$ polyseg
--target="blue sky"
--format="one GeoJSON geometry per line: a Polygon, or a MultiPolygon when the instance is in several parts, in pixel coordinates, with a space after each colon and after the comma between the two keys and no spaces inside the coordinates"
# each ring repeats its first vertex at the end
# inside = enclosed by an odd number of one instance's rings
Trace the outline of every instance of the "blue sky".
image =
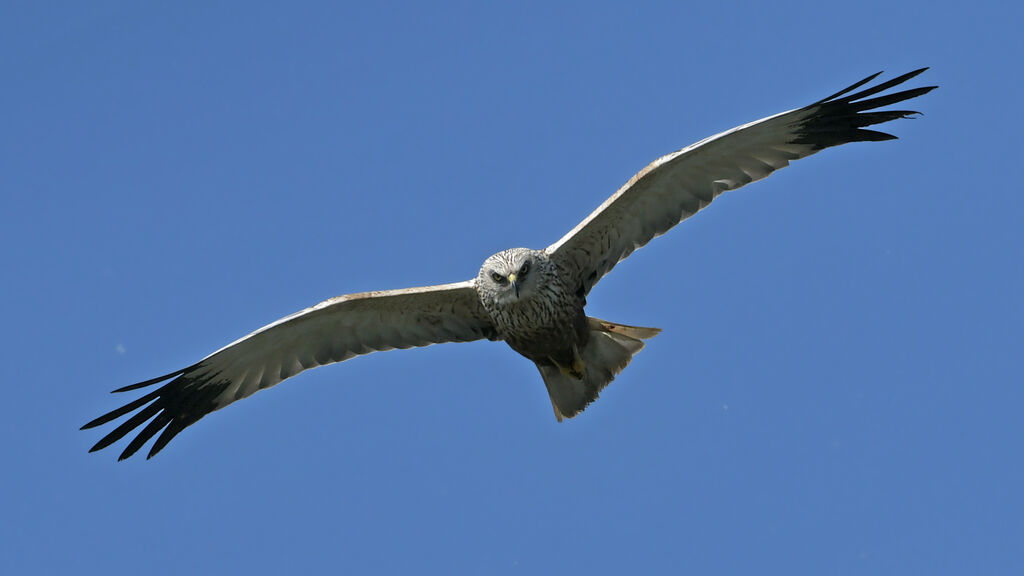
{"type": "Polygon", "coordinates": [[[1020,164],[1021,9],[1005,3],[863,2],[834,11],[823,3],[358,3],[6,3],[0,11],[0,254],[3,260],[4,489],[0,498],[0,571],[7,573],[381,573],[1007,574],[1022,572],[1021,353],[1024,329],[1020,164]],[[310,372],[212,415],[181,434],[156,459],[115,462],[122,446],[87,455],[102,432],[77,429],[120,403],[109,390],[183,367],[257,327],[336,294],[458,281],[472,277],[488,254],[513,246],[543,247],[555,241],[650,160],[721,130],[816,100],[880,69],[893,74],[931,65],[915,84],[942,87],[912,103],[923,117],[887,125],[901,140],[829,149],[719,201],[619,265],[591,294],[588,311],[596,317],[665,329],[581,417],[558,425],[535,367],[499,343],[476,343],[376,354],[310,372]]]}

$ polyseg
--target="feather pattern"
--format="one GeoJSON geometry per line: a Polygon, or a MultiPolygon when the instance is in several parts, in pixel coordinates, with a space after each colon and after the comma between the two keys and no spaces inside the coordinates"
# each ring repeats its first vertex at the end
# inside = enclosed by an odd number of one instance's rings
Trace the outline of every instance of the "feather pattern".
{"type": "Polygon", "coordinates": [[[634,251],[708,205],[722,192],[735,189],[762,178],[798,159],[806,157],[826,148],[851,142],[888,140],[897,138],[887,133],[864,129],[869,126],[918,114],[912,111],[868,111],[914,98],[933,90],[935,86],[911,89],[869,98],[913,78],[928,68],[922,68],[854,93],[849,93],[873,81],[880,73],[868,77],[826,98],[804,107],[784,112],[722,132],[656,160],[643,169],[571,231],[546,249],[552,260],[574,272],[582,293],[586,295],[605,274],[634,251]]]}
{"type": "Polygon", "coordinates": [[[850,142],[891,140],[896,136],[866,128],[916,114],[908,110],[877,110],[930,92],[934,86],[883,93],[922,73],[924,68],[863,89],[880,75],[875,74],[817,102],[728,130],[661,158],[644,168],[563,238],[543,251],[515,248],[488,257],[475,280],[437,286],[345,295],[334,298],[265,326],[184,369],[115,390],[122,392],[158,387],[86,424],[83,430],[128,417],[94,445],[91,452],[104,448],[136,431],[119,459],[130,457],[155,437],[148,458],[160,452],[177,434],[206,415],[308,369],[376,351],[482,339],[505,340],[515,350],[536,363],[547,386],[558,419],[573,417],[584,409],[658,330],[614,324],[585,316],[586,295],[621,259],[711,203],[722,192],[738,188],[823,149],[850,142]]]}
{"type": "Polygon", "coordinates": [[[132,455],[150,439],[160,433],[147,457],[155,455],[179,432],[208,414],[263,389],[268,388],[306,369],[341,361],[375,351],[425,346],[437,343],[496,339],[496,332],[474,289],[474,280],[446,285],[345,295],[331,299],[272,323],[228,345],[188,368],[115,390],[120,393],[163,383],[159,388],[86,424],[83,429],[95,427],[140,410],[97,442],[90,451],[105,448],[150,421],[130,442],[120,456],[122,460],[132,455]]]}

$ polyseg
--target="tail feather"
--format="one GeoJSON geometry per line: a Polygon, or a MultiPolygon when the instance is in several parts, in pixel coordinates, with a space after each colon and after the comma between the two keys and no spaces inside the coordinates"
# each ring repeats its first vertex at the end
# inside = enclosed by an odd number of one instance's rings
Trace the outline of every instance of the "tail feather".
{"type": "MultiPolygon", "coordinates": [[[[595,331],[606,332],[610,334],[626,336],[633,339],[648,339],[660,333],[662,329],[658,328],[639,327],[614,323],[592,317],[588,317],[588,326],[592,332],[595,331]]],[[[641,349],[644,344],[641,343],[641,349]]]]}
{"type": "Polygon", "coordinates": [[[658,334],[661,329],[621,325],[594,318],[588,318],[590,333],[586,347],[580,352],[586,368],[586,375],[582,380],[563,373],[557,366],[537,364],[546,386],[558,421],[573,417],[581,412],[598,397],[599,393],[620,372],[628,365],[634,355],[644,347],[643,340],[658,334]]]}

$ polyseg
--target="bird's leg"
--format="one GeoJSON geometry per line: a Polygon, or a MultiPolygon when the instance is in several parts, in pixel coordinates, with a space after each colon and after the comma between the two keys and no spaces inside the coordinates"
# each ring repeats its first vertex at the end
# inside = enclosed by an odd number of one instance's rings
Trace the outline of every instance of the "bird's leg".
{"type": "Polygon", "coordinates": [[[571,363],[567,365],[560,362],[552,356],[550,359],[559,369],[561,373],[577,380],[581,380],[585,377],[586,371],[586,366],[575,343],[572,347],[572,356],[571,363]]]}

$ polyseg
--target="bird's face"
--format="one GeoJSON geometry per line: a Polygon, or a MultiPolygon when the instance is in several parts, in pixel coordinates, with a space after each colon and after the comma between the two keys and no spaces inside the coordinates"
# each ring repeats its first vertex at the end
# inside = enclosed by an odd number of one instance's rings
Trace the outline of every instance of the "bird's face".
{"type": "Polygon", "coordinates": [[[547,255],[543,251],[515,248],[497,253],[486,260],[480,271],[477,281],[478,286],[496,305],[510,304],[531,298],[536,293],[547,262],[547,255]]]}

